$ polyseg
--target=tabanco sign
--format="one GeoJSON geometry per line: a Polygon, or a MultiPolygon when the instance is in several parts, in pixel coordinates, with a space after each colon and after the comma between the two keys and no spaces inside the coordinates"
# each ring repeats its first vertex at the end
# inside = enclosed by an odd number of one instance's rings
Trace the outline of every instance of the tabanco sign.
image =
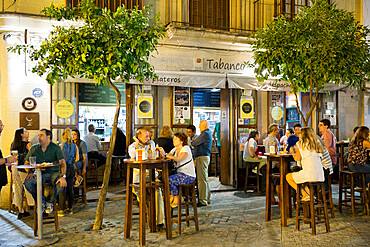
{"type": "Polygon", "coordinates": [[[211,58],[208,58],[204,59],[204,70],[207,71],[227,72],[240,73],[242,73],[247,67],[245,61],[228,61],[222,58],[216,58],[218,59],[211,58]]]}

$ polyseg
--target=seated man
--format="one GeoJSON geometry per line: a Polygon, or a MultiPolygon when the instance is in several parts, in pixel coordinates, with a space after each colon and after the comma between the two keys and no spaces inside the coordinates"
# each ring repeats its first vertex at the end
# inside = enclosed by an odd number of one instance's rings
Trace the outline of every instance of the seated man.
{"type": "MultiPolygon", "coordinates": [[[[150,140],[149,133],[147,130],[143,129],[138,129],[135,135],[135,142],[134,142],[129,146],[128,151],[130,158],[134,159],[136,155],[136,149],[145,149],[147,153],[156,151],[156,149],[154,141],[150,140]]],[[[160,189],[156,189],[156,206],[157,224],[160,228],[164,226],[164,205],[161,191],[160,189]]],[[[139,171],[138,169],[134,169],[133,176],[133,183],[138,183],[140,182],[139,177],[139,171]]],[[[147,177],[148,179],[148,175],[147,173],[147,177]]]]}
{"type": "MultiPolygon", "coordinates": [[[[39,164],[46,162],[47,163],[58,163],[62,166],[49,167],[42,170],[42,183],[49,183],[53,188],[47,197],[43,196],[42,203],[43,201],[43,209],[47,213],[51,213],[53,210],[52,203],[61,191],[67,186],[66,179],[66,163],[64,157],[63,151],[61,150],[60,146],[52,142],[52,131],[45,129],[40,129],[38,136],[39,144],[36,144],[31,147],[25,159],[25,164],[29,166],[29,157],[36,157],[36,163],[39,164]]],[[[25,187],[33,197],[36,202],[37,199],[37,186],[36,177],[34,173],[33,169],[30,169],[24,183],[25,187]]]]}
{"type": "Polygon", "coordinates": [[[98,152],[101,148],[101,144],[98,136],[96,135],[95,134],[95,128],[93,124],[90,124],[88,127],[89,134],[84,137],[87,147],[88,155],[88,159],[98,159],[98,168],[106,163],[106,156],[98,152]]]}

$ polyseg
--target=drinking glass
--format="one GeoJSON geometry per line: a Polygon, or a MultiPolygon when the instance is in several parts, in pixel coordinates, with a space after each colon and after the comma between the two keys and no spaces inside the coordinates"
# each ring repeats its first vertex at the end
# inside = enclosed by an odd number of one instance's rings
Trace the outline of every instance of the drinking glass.
{"type": "Polygon", "coordinates": [[[14,162],[18,164],[18,150],[11,150],[11,154],[12,156],[16,156],[16,162],[14,162]]]}
{"type": "Polygon", "coordinates": [[[36,164],[36,157],[30,157],[29,160],[31,166],[35,166],[36,164]]]}

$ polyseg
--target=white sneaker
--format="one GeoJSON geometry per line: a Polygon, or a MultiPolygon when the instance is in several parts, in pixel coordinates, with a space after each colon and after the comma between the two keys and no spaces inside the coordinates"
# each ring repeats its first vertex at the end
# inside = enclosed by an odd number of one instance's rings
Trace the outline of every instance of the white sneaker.
{"type": "Polygon", "coordinates": [[[53,204],[49,202],[46,202],[46,204],[45,213],[51,214],[49,213],[53,212],[53,204]]]}

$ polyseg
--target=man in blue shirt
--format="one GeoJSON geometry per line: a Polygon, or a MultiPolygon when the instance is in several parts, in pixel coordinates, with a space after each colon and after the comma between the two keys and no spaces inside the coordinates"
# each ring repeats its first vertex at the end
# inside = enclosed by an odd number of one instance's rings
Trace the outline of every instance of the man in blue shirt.
{"type": "Polygon", "coordinates": [[[201,133],[198,137],[191,142],[191,144],[195,149],[196,164],[197,180],[198,184],[199,196],[198,207],[206,206],[211,203],[210,198],[211,194],[210,191],[210,187],[208,177],[208,167],[210,162],[210,158],[212,142],[212,135],[209,129],[209,124],[207,120],[202,120],[199,126],[201,133]]]}
{"type": "Polygon", "coordinates": [[[287,141],[288,145],[286,151],[288,151],[289,152],[291,147],[295,146],[295,145],[299,140],[299,136],[301,125],[301,124],[297,123],[299,124],[295,124],[294,127],[295,134],[294,135],[290,135],[287,141]]]}

